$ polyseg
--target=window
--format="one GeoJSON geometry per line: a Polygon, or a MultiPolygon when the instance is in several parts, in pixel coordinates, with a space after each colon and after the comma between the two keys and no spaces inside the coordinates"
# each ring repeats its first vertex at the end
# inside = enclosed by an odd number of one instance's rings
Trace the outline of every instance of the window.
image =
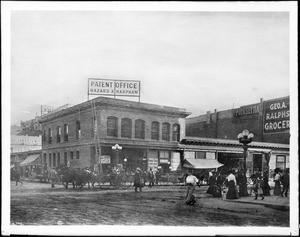
{"type": "Polygon", "coordinates": [[[283,155],[277,155],[276,158],[276,168],[279,168],[283,170],[286,168],[286,157],[283,155]]]}
{"type": "Polygon", "coordinates": [[[50,145],[52,142],[52,131],[50,127],[48,130],[48,141],[50,145]]]}
{"type": "Polygon", "coordinates": [[[197,151],[195,152],[196,158],[197,159],[206,159],[206,152],[202,151],[197,151]]]}
{"type": "Polygon", "coordinates": [[[172,139],[174,141],[178,141],[179,143],[180,139],[180,125],[178,124],[174,124],[173,126],[173,130],[172,139]]]}
{"type": "Polygon", "coordinates": [[[148,150],[148,157],[153,158],[158,158],[158,150],[148,150]]]}
{"type": "Polygon", "coordinates": [[[77,140],[81,138],[81,126],[80,121],[76,121],[76,138],[77,140]]]}
{"type": "Polygon", "coordinates": [[[47,154],[45,152],[43,155],[43,163],[46,164],[47,162],[47,154]]]}
{"type": "Polygon", "coordinates": [[[49,167],[53,166],[52,165],[52,161],[51,154],[49,154],[49,167]]]}
{"type": "Polygon", "coordinates": [[[70,153],[70,159],[73,160],[74,159],[74,155],[72,151],[70,153]]]}
{"type": "Polygon", "coordinates": [[[145,121],[138,119],[140,120],[136,120],[135,123],[135,138],[141,139],[145,139],[145,121]]]}
{"type": "Polygon", "coordinates": [[[59,126],[57,126],[57,142],[60,143],[61,141],[61,127],[59,126]]]}
{"type": "Polygon", "coordinates": [[[61,165],[60,164],[60,153],[57,153],[57,166],[61,165]]]}
{"type": "Polygon", "coordinates": [[[79,159],[80,158],[80,154],[79,151],[76,151],[76,159],[79,159]]]}
{"type": "Polygon", "coordinates": [[[160,158],[170,158],[170,152],[168,151],[162,151],[161,149],[160,154],[160,158]]]}
{"type": "Polygon", "coordinates": [[[68,130],[68,124],[64,124],[64,141],[68,141],[68,132],[69,128],[68,130]]]}
{"type": "Polygon", "coordinates": [[[118,118],[114,117],[113,118],[112,116],[107,118],[107,136],[117,137],[118,133],[118,118]]]}
{"type": "Polygon", "coordinates": [[[159,122],[155,121],[153,123],[152,121],[151,128],[151,139],[155,140],[159,140],[159,122]]]}
{"type": "Polygon", "coordinates": [[[53,167],[56,167],[56,155],[57,154],[53,153],[53,167]]]}
{"type": "Polygon", "coordinates": [[[68,162],[67,157],[67,152],[64,152],[64,164],[66,167],[68,162]]]}
{"type": "Polygon", "coordinates": [[[131,138],[132,134],[132,123],[131,119],[127,118],[122,118],[121,123],[121,137],[131,138]]]}
{"type": "Polygon", "coordinates": [[[162,126],[162,140],[169,141],[170,141],[170,124],[168,123],[163,123],[162,126]]]}

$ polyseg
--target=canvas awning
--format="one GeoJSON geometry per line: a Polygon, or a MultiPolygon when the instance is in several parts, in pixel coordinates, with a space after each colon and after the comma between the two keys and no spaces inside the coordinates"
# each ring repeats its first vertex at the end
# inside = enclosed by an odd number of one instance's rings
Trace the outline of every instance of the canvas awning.
{"type": "Polygon", "coordinates": [[[200,169],[209,169],[218,168],[222,166],[223,166],[223,164],[219,162],[215,159],[194,159],[192,158],[188,159],[189,158],[185,159],[183,163],[183,167],[187,168],[200,169]]]}
{"type": "Polygon", "coordinates": [[[32,154],[34,155],[29,155],[24,161],[20,163],[20,166],[32,165],[36,165],[38,162],[39,154],[32,154]]]}

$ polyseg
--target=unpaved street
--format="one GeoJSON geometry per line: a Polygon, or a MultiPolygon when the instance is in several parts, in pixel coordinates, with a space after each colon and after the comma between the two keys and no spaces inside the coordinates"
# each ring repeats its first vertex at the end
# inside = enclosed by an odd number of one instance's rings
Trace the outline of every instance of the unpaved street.
{"type": "Polygon", "coordinates": [[[277,210],[258,205],[233,202],[228,202],[219,198],[213,198],[206,194],[207,187],[196,188],[197,204],[194,206],[187,206],[184,201],[186,188],[185,186],[156,186],[152,188],[144,187],[142,192],[135,193],[133,187],[129,185],[128,189],[118,190],[107,187],[92,189],[85,187],[81,190],[65,189],[60,185],[56,185],[55,189],[50,189],[50,184],[38,183],[30,183],[25,181],[23,185],[15,186],[15,182],[11,182],[11,225],[117,225],[143,225],[186,226],[280,226],[289,227],[289,212],[277,210]]]}

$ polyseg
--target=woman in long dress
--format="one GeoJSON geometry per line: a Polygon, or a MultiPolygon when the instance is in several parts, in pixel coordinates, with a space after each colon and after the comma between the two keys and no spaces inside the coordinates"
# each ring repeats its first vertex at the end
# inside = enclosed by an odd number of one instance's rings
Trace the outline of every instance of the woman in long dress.
{"type": "Polygon", "coordinates": [[[227,177],[225,181],[226,186],[228,187],[228,191],[226,197],[226,199],[237,199],[239,198],[238,193],[236,187],[236,179],[233,173],[235,172],[231,171],[229,175],[227,177]]]}
{"type": "Polygon", "coordinates": [[[277,196],[281,195],[281,185],[280,180],[281,176],[279,170],[275,169],[275,174],[274,181],[275,183],[274,192],[273,194],[277,196]]]}
{"type": "Polygon", "coordinates": [[[262,187],[263,195],[266,196],[270,196],[270,191],[271,189],[268,182],[269,182],[268,174],[267,171],[265,171],[263,176],[262,187]]]}

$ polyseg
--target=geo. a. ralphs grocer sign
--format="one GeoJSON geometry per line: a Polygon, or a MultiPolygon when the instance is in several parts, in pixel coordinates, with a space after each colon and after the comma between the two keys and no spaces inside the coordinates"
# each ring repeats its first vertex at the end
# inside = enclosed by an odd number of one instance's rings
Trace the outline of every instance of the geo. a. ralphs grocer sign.
{"type": "Polygon", "coordinates": [[[274,133],[289,132],[290,128],[290,102],[289,97],[283,97],[285,98],[273,99],[275,100],[264,101],[263,108],[263,123],[264,128],[263,129],[264,133],[274,133]]]}

